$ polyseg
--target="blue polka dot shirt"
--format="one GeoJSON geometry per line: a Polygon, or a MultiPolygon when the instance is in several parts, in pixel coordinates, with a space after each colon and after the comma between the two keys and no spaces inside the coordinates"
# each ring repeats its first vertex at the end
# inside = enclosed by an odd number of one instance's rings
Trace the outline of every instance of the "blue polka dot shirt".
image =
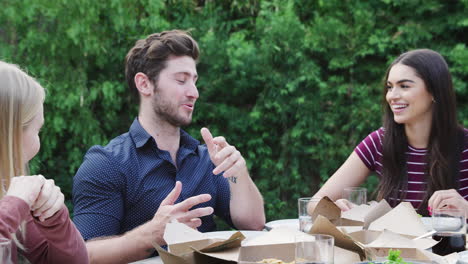
{"type": "MultiPolygon", "coordinates": [[[[177,155],[177,169],[173,162],[168,151],[160,150],[155,141],[143,128],[136,118],[128,132],[117,137],[104,146],[93,146],[86,154],[83,162],[73,180],[74,222],[85,240],[97,237],[117,235],[122,234],[145,223],[153,218],[161,203],[174,187],[176,181],[182,181],[182,191],[176,203],[196,195],[207,193],[213,197],[210,201],[193,207],[194,208],[210,206],[214,208],[214,214],[224,219],[229,225],[233,226],[229,209],[230,195],[229,182],[223,177],[212,173],[214,166],[210,159],[206,145],[202,145],[183,130],[181,130],[180,146],[177,155]]],[[[202,217],[202,225],[197,229],[202,232],[212,231],[216,228],[213,215],[202,217]]]]}

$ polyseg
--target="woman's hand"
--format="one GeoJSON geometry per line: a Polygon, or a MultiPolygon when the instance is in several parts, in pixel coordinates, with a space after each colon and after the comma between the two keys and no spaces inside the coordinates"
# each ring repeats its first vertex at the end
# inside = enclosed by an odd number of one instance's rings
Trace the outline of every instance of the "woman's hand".
{"type": "Polygon", "coordinates": [[[32,176],[19,176],[11,178],[10,184],[6,195],[13,196],[17,197],[25,201],[31,209],[37,199],[46,180],[42,175],[34,175],[32,176]]]}
{"type": "Polygon", "coordinates": [[[351,209],[357,205],[352,203],[349,200],[345,199],[339,199],[335,201],[335,204],[343,211],[347,211],[351,209]]]}
{"type": "Polygon", "coordinates": [[[464,211],[466,216],[468,216],[468,203],[457,191],[453,189],[447,190],[440,190],[435,192],[431,197],[428,202],[428,209],[431,214],[433,209],[438,209],[444,207],[450,208],[459,209],[464,211]]]}
{"type": "Polygon", "coordinates": [[[48,178],[45,182],[37,199],[31,208],[34,216],[39,218],[40,221],[43,221],[52,216],[61,209],[64,203],[64,196],[61,192],[60,188],[54,184],[54,180],[48,178]]]}

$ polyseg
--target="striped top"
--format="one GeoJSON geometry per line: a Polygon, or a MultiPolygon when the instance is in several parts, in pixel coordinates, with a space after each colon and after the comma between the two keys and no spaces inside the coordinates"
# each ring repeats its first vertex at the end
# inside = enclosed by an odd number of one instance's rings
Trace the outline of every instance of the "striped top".
{"type": "MultiPolygon", "coordinates": [[[[408,145],[407,156],[408,181],[407,192],[405,201],[411,202],[414,207],[418,208],[424,198],[427,186],[425,171],[426,162],[425,161],[425,156],[427,152],[427,149],[419,149],[408,145]]],[[[382,176],[382,150],[384,129],[380,128],[367,136],[354,150],[367,167],[372,171],[375,171],[380,176],[382,176]]],[[[462,153],[460,161],[460,185],[458,190],[461,195],[468,200],[468,144],[465,144],[465,147],[462,153]]],[[[465,129],[465,142],[467,142],[468,136],[468,129],[465,129]]]]}

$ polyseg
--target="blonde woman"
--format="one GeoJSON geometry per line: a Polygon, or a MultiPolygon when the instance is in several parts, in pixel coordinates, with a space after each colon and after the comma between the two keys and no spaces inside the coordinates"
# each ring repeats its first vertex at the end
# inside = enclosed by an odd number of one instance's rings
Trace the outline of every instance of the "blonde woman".
{"type": "Polygon", "coordinates": [[[88,263],[88,257],[84,240],[70,219],[68,211],[64,203],[64,196],[52,180],[47,180],[42,175],[25,176],[18,175],[28,175],[28,163],[38,152],[40,147],[39,136],[39,131],[43,124],[43,104],[45,92],[38,82],[19,69],[17,66],[0,61],[0,178],[2,185],[0,189],[0,237],[10,238],[12,242],[12,263],[18,263],[17,250],[32,263],[88,263]]]}

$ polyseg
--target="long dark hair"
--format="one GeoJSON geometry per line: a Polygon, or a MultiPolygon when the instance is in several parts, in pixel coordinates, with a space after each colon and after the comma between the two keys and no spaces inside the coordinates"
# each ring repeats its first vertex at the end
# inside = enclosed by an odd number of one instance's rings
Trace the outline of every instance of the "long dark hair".
{"type": "MultiPolygon", "coordinates": [[[[418,211],[423,214],[427,214],[427,202],[431,195],[437,190],[457,188],[458,184],[459,172],[458,146],[464,142],[459,142],[460,135],[464,129],[458,124],[456,110],[456,100],[451,77],[446,60],[438,53],[428,49],[419,49],[404,53],[394,60],[387,70],[385,78],[385,87],[387,82],[390,69],[397,64],[402,64],[413,68],[418,76],[424,81],[427,91],[432,95],[434,100],[432,114],[432,121],[427,149],[425,174],[427,182],[427,187],[424,199],[418,211]]],[[[388,89],[384,88],[384,109],[383,124],[385,131],[383,142],[382,178],[378,188],[378,199],[386,198],[392,205],[405,198],[408,182],[406,152],[408,148],[408,141],[405,133],[404,124],[395,123],[393,113],[385,98],[388,89]]]]}

